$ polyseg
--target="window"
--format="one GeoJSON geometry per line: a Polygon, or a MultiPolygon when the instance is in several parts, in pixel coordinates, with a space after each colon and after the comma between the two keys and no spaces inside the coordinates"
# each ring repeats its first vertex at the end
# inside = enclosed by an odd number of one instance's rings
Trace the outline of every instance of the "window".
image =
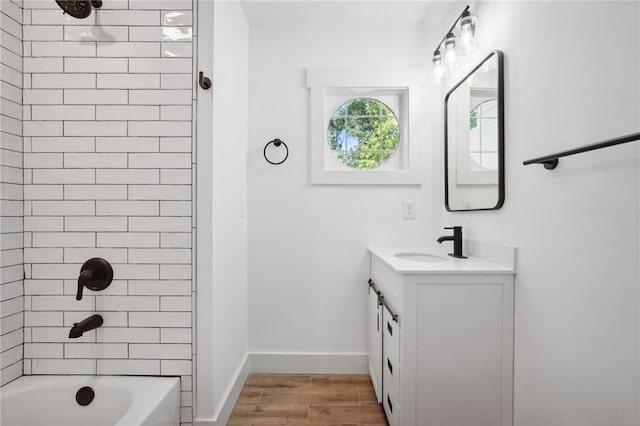
{"type": "Polygon", "coordinates": [[[328,142],[333,153],[343,165],[357,169],[374,169],[391,157],[397,150],[400,139],[400,125],[393,111],[385,104],[375,99],[367,98],[355,98],[341,105],[333,114],[329,121],[328,132],[328,142]]]}
{"type": "Polygon", "coordinates": [[[307,86],[310,90],[311,184],[421,184],[421,147],[426,144],[427,121],[425,88],[428,74],[423,68],[308,68],[307,73],[307,86]]]}
{"type": "Polygon", "coordinates": [[[497,99],[492,99],[479,104],[471,110],[470,115],[469,155],[479,166],[492,170],[497,170],[498,159],[497,144],[497,99]]]}

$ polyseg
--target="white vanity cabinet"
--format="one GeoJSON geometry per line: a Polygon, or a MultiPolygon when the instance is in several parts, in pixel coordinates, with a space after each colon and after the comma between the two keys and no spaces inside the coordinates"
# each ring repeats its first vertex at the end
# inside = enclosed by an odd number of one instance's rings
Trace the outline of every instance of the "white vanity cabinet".
{"type": "Polygon", "coordinates": [[[380,386],[376,366],[382,360],[382,403],[390,425],[422,426],[439,425],[513,425],[513,307],[514,273],[512,269],[472,259],[448,259],[423,265],[419,262],[389,258],[385,250],[371,248],[371,277],[374,287],[382,294],[382,324],[371,324],[377,318],[370,313],[370,333],[379,326],[382,330],[382,349],[376,344],[370,345],[370,370],[374,386],[380,386]]]}

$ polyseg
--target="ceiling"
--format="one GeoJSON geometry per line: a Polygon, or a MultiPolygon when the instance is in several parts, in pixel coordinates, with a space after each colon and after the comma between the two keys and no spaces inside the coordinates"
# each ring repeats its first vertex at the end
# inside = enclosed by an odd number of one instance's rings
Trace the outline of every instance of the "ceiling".
{"type": "MultiPolygon", "coordinates": [[[[442,25],[446,26],[456,18],[467,3],[455,1],[407,1],[397,0],[343,1],[316,0],[312,1],[302,0],[274,1],[264,0],[241,1],[249,24],[299,24],[304,25],[327,24],[411,24],[442,25]]],[[[448,29],[443,27],[443,32],[448,29]]]]}

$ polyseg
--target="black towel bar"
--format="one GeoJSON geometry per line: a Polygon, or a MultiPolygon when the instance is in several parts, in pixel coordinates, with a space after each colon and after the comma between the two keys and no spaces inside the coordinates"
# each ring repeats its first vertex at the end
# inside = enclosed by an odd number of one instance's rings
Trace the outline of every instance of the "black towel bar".
{"type": "Polygon", "coordinates": [[[579,148],[569,150],[554,154],[536,158],[529,160],[523,162],[523,165],[536,164],[542,164],[545,168],[549,170],[553,169],[557,166],[559,158],[572,155],[599,149],[621,144],[638,140],[640,140],[640,132],[638,132],[592,144],[579,148]]]}

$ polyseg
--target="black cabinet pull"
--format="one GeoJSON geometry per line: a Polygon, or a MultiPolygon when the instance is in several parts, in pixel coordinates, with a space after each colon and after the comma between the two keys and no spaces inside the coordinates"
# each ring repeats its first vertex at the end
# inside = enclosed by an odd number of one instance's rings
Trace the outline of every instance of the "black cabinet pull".
{"type": "Polygon", "coordinates": [[[389,322],[387,320],[387,329],[390,335],[393,336],[393,330],[389,322]]]}
{"type": "Polygon", "coordinates": [[[389,396],[387,393],[387,401],[389,408],[391,412],[392,414],[393,412],[393,407],[389,396]]]}
{"type": "Polygon", "coordinates": [[[391,364],[389,359],[387,359],[387,366],[391,374],[393,375],[393,368],[392,364],[391,364]]]}

